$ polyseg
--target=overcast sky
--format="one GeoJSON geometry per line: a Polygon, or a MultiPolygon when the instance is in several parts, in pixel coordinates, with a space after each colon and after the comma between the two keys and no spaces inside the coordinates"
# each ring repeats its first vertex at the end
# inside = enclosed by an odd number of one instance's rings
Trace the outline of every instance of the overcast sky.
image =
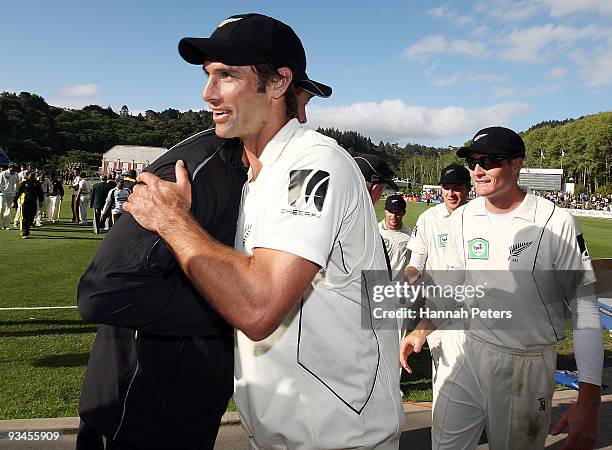
{"type": "Polygon", "coordinates": [[[170,108],[182,110],[205,108],[201,95],[204,78],[200,69],[184,62],[177,53],[177,43],[182,36],[208,36],[226,16],[250,11],[271,15],[291,25],[301,38],[308,56],[308,75],[333,86],[334,94],[330,99],[313,99],[308,111],[311,126],[331,126],[358,131],[374,140],[432,145],[461,145],[479,129],[491,125],[506,125],[520,132],[538,121],[586,115],[612,109],[612,0],[474,0],[441,2],[428,0],[371,2],[329,0],[304,2],[282,1],[193,1],[165,2],[134,0],[88,2],[62,1],[7,0],[2,2],[3,23],[0,29],[0,91],[38,93],[52,105],[77,108],[90,104],[113,107],[117,112],[125,103],[132,113],[170,108]]]}

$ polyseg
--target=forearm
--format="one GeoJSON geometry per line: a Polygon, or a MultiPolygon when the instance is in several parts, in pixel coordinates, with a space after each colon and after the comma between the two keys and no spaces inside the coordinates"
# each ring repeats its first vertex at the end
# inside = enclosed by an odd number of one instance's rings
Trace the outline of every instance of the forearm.
{"type": "Polygon", "coordinates": [[[170,219],[164,228],[159,230],[160,235],[173,251],[180,266],[200,293],[218,313],[234,327],[243,331],[253,340],[263,339],[275,329],[288,311],[279,312],[277,306],[282,289],[276,289],[271,279],[266,279],[265,272],[254,270],[254,259],[218,242],[198,224],[191,215],[181,215],[170,219]]]}

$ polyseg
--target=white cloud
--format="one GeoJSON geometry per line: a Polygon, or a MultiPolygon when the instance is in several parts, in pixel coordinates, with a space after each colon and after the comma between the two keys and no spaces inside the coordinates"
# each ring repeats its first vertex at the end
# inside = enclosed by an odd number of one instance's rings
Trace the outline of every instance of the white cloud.
{"type": "Polygon", "coordinates": [[[421,39],[414,44],[405,48],[403,52],[404,57],[409,60],[418,57],[430,54],[445,52],[448,48],[448,43],[445,37],[441,35],[432,35],[421,39]]]}
{"type": "Polygon", "coordinates": [[[506,80],[507,76],[500,74],[481,73],[477,74],[471,74],[465,77],[466,80],[472,82],[494,82],[498,83],[506,80]]]}
{"type": "Polygon", "coordinates": [[[548,78],[556,80],[560,80],[565,78],[567,73],[567,69],[560,67],[557,67],[550,69],[546,75],[548,78]]]}
{"type": "Polygon", "coordinates": [[[59,93],[64,96],[75,97],[91,97],[97,94],[99,89],[98,85],[91,83],[87,84],[80,84],[70,85],[63,88],[59,93]]]}
{"type": "Polygon", "coordinates": [[[449,48],[449,53],[458,54],[462,54],[474,58],[480,57],[486,55],[486,46],[484,43],[476,41],[457,40],[450,43],[449,48]]]}
{"type": "Polygon", "coordinates": [[[527,88],[521,91],[521,95],[524,97],[529,97],[547,94],[553,92],[557,91],[562,88],[562,83],[554,83],[552,84],[548,84],[540,86],[536,86],[529,88],[527,88]]]}
{"type": "Polygon", "coordinates": [[[526,20],[538,14],[543,6],[536,1],[532,0],[480,0],[475,7],[475,11],[481,15],[486,14],[498,20],[505,22],[514,22],[526,20]]]}
{"type": "Polygon", "coordinates": [[[608,0],[539,0],[545,5],[550,8],[550,14],[556,17],[572,14],[579,12],[594,12],[598,14],[612,15],[612,1],[608,0]]]}
{"type": "Polygon", "coordinates": [[[437,86],[449,86],[455,84],[460,78],[460,73],[456,73],[446,78],[440,77],[438,77],[433,83],[437,86]]]}
{"type": "Polygon", "coordinates": [[[595,49],[592,53],[586,55],[578,54],[575,57],[580,68],[579,71],[580,75],[586,82],[589,87],[597,87],[612,86],[612,47],[602,48],[604,47],[595,49]]]}
{"type": "Polygon", "coordinates": [[[465,55],[472,58],[476,58],[485,55],[487,51],[487,47],[483,42],[463,40],[448,41],[443,35],[431,35],[423,38],[403,50],[404,57],[409,60],[417,58],[423,58],[435,54],[444,53],[465,55]]]}
{"type": "Polygon", "coordinates": [[[474,19],[469,16],[460,14],[456,11],[450,8],[448,4],[443,4],[439,6],[428,11],[431,16],[437,19],[448,20],[458,27],[463,27],[468,25],[474,23],[474,19]]]}
{"type": "Polygon", "coordinates": [[[356,130],[376,141],[381,140],[400,143],[417,142],[449,141],[463,139],[468,135],[472,135],[474,131],[487,126],[507,124],[511,119],[526,114],[529,109],[528,104],[516,102],[500,103],[489,107],[469,109],[456,106],[450,106],[443,108],[431,108],[407,105],[400,99],[375,102],[354,103],[350,105],[325,107],[314,105],[308,109],[310,127],[334,127],[344,130],[356,130]]]}
{"type": "Polygon", "coordinates": [[[514,89],[513,88],[501,87],[496,87],[494,91],[493,96],[495,98],[499,98],[508,97],[514,93],[514,89]]]}
{"type": "Polygon", "coordinates": [[[506,39],[507,48],[501,52],[500,57],[503,59],[523,63],[541,63],[551,59],[564,49],[566,52],[568,47],[580,40],[590,38],[598,38],[607,37],[610,32],[600,29],[593,25],[586,26],[582,28],[577,28],[560,25],[546,24],[539,26],[534,26],[529,28],[516,30],[509,34],[506,39]]]}

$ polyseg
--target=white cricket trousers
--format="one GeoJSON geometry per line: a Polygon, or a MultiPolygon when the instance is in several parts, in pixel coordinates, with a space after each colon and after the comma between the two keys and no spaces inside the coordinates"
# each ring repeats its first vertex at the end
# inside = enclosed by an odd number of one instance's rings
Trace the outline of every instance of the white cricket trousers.
{"type": "Polygon", "coordinates": [[[550,425],[555,378],[556,354],[552,346],[536,351],[520,351],[497,346],[480,340],[462,331],[458,336],[456,349],[449,349],[450,358],[441,358],[436,374],[438,378],[434,385],[437,391],[432,423],[432,449],[456,450],[476,448],[483,429],[486,426],[489,449],[494,450],[528,450],[543,449],[550,425]]]}
{"type": "Polygon", "coordinates": [[[61,198],[59,195],[52,195],[48,197],[49,201],[48,206],[47,219],[52,222],[59,221],[60,206],[61,198]]]}
{"type": "Polygon", "coordinates": [[[0,227],[9,227],[10,221],[10,210],[13,202],[14,194],[9,194],[4,193],[0,195],[0,227]]]}
{"type": "Polygon", "coordinates": [[[87,225],[87,213],[89,205],[90,196],[91,195],[88,194],[80,196],[79,211],[80,224],[85,225],[87,225]]]}

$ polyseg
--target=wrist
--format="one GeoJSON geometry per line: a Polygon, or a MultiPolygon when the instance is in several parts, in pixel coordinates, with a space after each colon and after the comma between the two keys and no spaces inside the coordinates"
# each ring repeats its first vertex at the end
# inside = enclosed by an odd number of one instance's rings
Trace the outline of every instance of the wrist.
{"type": "Polygon", "coordinates": [[[594,409],[598,409],[600,405],[601,401],[601,388],[598,386],[590,383],[580,382],[579,385],[579,391],[578,398],[576,402],[576,406],[580,408],[594,409]]]}

